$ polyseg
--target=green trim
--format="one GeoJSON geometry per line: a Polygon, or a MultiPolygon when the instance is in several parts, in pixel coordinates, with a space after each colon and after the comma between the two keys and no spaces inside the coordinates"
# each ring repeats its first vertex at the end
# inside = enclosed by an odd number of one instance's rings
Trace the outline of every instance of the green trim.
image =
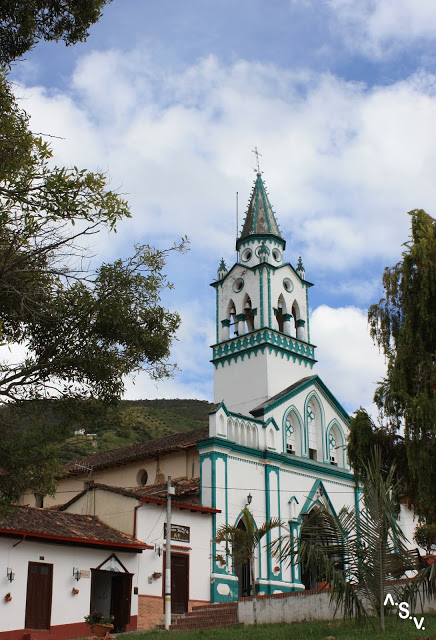
{"type": "Polygon", "coordinates": [[[318,375],[314,375],[313,377],[297,386],[293,390],[282,396],[273,402],[264,409],[263,414],[269,413],[271,411],[313,384],[318,387],[318,390],[325,395],[345,422],[349,425],[350,417],[346,411],[329,390],[318,375]]]}
{"type": "MultiPolygon", "coordinates": [[[[253,256],[253,252],[251,249],[251,254],[249,258],[245,258],[241,255],[241,259],[243,262],[247,262],[251,260],[253,256]]],[[[243,244],[239,245],[242,246],[242,245],[243,244]]],[[[243,252],[240,253],[242,254],[243,252]]]]}
{"type": "Polygon", "coordinates": [[[238,600],[239,594],[238,580],[233,576],[233,580],[230,575],[219,574],[219,576],[212,574],[211,579],[210,593],[211,603],[217,603],[234,602],[238,600]],[[218,584],[228,584],[230,591],[228,595],[223,595],[218,592],[218,584]]]}
{"type": "Polygon", "coordinates": [[[319,488],[322,487],[323,493],[327,501],[330,511],[336,519],[337,514],[323,483],[322,479],[317,479],[312,487],[308,497],[300,511],[298,518],[298,522],[301,523],[302,521],[302,513],[309,513],[312,506],[319,502],[318,500],[314,500],[314,496],[319,488]]]}
{"type": "Polygon", "coordinates": [[[244,279],[241,277],[237,277],[233,283],[232,288],[233,292],[238,293],[239,293],[244,289],[245,283],[244,279]],[[242,285],[240,288],[236,289],[235,287],[238,282],[239,282],[242,281],[242,285]]]}
{"type": "Polygon", "coordinates": [[[300,319],[296,321],[296,326],[299,327],[304,327],[306,323],[305,320],[300,319]]]}
{"type": "Polygon", "coordinates": [[[336,426],[338,430],[342,440],[342,446],[341,444],[342,452],[342,468],[345,468],[345,452],[346,440],[345,435],[341,426],[335,417],[329,423],[326,429],[326,451],[327,453],[326,458],[330,463],[330,445],[329,438],[330,432],[333,426],[336,426]]]}
{"type": "Polygon", "coordinates": [[[248,237],[240,238],[239,237],[237,241],[238,249],[246,245],[256,244],[260,241],[267,241],[276,246],[284,250],[286,245],[286,240],[280,238],[274,234],[257,234],[253,233],[248,237]]]}
{"type": "Polygon", "coordinates": [[[201,453],[201,450],[211,447],[216,447],[223,448],[228,452],[237,453],[253,459],[257,462],[262,461],[274,462],[289,468],[305,471],[312,473],[321,474],[334,478],[350,482],[354,482],[354,476],[351,471],[340,469],[329,464],[304,458],[297,456],[290,456],[270,450],[258,449],[250,447],[216,437],[212,437],[196,443],[197,448],[201,453]]]}
{"type": "Polygon", "coordinates": [[[284,412],[282,424],[283,438],[283,453],[287,455],[287,456],[296,454],[287,454],[287,431],[286,422],[290,414],[293,413],[296,417],[299,423],[300,429],[300,457],[307,456],[307,443],[306,434],[304,426],[304,421],[302,420],[301,415],[297,408],[293,405],[284,412]]]}
{"type": "Polygon", "coordinates": [[[223,327],[229,327],[230,325],[230,319],[225,319],[221,321],[222,328],[223,327]]]}
{"type": "Polygon", "coordinates": [[[309,315],[309,311],[308,292],[308,288],[306,285],[306,301],[307,321],[307,339],[309,343],[310,341],[310,332],[309,315]]]}
{"type": "Polygon", "coordinates": [[[268,324],[269,328],[272,328],[272,317],[271,310],[272,312],[271,301],[271,284],[270,273],[268,270],[267,275],[268,296],[268,324]]]}
{"type": "Polygon", "coordinates": [[[246,317],[245,313],[239,313],[241,314],[236,314],[236,319],[239,321],[237,322],[241,321],[245,321],[246,317]]]}
{"type": "MultiPolygon", "coordinates": [[[[263,354],[266,348],[269,353],[282,354],[286,355],[288,361],[292,357],[294,363],[298,358],[300,365],[302,360],[312,365],[316,362],[315,355],[315,346],[314,346],[270,328],[261,328],[247,333],[240,336],[235,336],[212,346],[213,352],[211,361],[216,365],[220,362],[227,361],[237,361],[238,357],[244,358],[246,354],[250,358],[252,354],[257,355],[260,349],[263,354]]],[[[262,307],[261,305],[261,323],[262,321],[262,307]]]]}
{"type": "MultiPolygon", "coordinates": [[[[272,471],[271,466],[267,463],[264,470],[265,472],[265,517],[266,521],[269,521],[271,516],[270,499],[270,480],[269,476],[272,471]]],[[[272,568],[272,562],[271,553],[267,553],[267,579],[269,580],[273,577],[272,568]]],[[[267,534],[267,541],[268,549],[271,542],[271,534],[270,530],[267,534]]]]}
{"type": "Polygon", "coordinates": [[[219,340],[219,290],[220,289],[216,288],[216,337],[217,343],[219,340]]]}
{"type": "MultiPolygon", "coordinates": [[[[325,413],[324,409],[323,404],[316,390],[311,390],[306,397],[304,405],[304,414],[305,428],[307,432],[307,443],[309,449],[310,441],[309,435],[308,412],[308,406],[311,399],[314,398],[316,399],[318,405],[321,422],[321,442],[322,458],[324,462],[326,461],[325,442],[325,413]]],[[[317,441],[317,446],[319,446],[318,439],[317,441]]]]}
{"type": "MultiPolygon", "coordinates": [[[[271,270],[276,271],[284,268],[289,267],[298,279],[306,288],[314,286],[311,282],[302,279],[289,262],[279,265],[274,265],[267,262],[259,263],[249,266],[238,261],[231,267],[229,272],[221,280],[217,280],[209,284],[215,288],[219,286],[222,287],[224,282],[231,274],[236,267],[240,267],[245,270],[249,270],[253,272],[262,268],[266,267],[271,270]]],[[[265,236],[267,238],[271,237],[265,236]]]]}
{"type": "Polygon", "coordinates": [[[287,293],[292,293],[292,292],[294,289],[294,285],[292,281],[289,277],[284,277],[283,280],[282,285],[283,283],[283,287],[287,293]],[[288,289],[285,284],[285,282],[289,282],[290,284],[290,288],[288,289]]]}

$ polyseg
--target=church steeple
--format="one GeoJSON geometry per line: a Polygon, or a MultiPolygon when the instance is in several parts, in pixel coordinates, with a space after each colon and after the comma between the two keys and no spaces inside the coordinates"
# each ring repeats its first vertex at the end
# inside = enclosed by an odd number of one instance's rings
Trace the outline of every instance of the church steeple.
{"type": "Polygon", "coordinates": [[[279,228],[265,188],[261,173],[257,172],[256,179],[252,191],[241,234],[237,241],[237,250],[239,250],[240,245],[246,238],[256,236],[272,236],[282,241],[284,249],[285,245],[285,241],[282,236],[279,228]]]}

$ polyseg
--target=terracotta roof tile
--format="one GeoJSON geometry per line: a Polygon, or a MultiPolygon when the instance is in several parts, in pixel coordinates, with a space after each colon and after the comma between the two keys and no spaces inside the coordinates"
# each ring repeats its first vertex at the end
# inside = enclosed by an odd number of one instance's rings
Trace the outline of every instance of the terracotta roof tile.
{"type": "Polygon", "coordinates": [[[138,460],[195,446],[196,442],[209,438],[209,427],[205,427],[192,431],[184,432],[140,443],[136,443],[128,446],[95,454],[67,463],[63,468],[65,472],[71,475],[83,475],[84,471],[76,466],[92,467],[95,470],[100,470],[121,465],[138,460]]]}
{"type": "Polygon", "coordinates": [[[91,516],[29,507],[15,506],[10,514],[0,520],[0,535],[19,534],[27,537],[48,539],[61,542],[74,542],[82,544],[93,544],[117,547],[127,547],[138,551],[150,547],[144,543],[137,540],[130,536],[112,528],[101,522],[96,516],[91,516]]]}

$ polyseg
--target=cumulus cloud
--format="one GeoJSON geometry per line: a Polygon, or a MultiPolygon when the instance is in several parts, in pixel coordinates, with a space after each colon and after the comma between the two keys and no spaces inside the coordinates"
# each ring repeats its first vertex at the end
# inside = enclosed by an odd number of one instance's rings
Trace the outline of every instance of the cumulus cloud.
{"type": "Polygon", "coordinates": [[[395,53],[419,41],[434,38],[436,27],[436,4],[427,0],[326,0],[339,22],[341,34],[345,39],[350,48],[358,50],[373,58],[377,58],[395,53]]]}
{"type": "MultiPolygon", "coordinates": [[[[335,282],[334,304],[363,306],[376,290],[381,267],[398,261],[410,224],[405,212],[416,207],[436,211],[434,180],[436,169],[436,76],[422,72],[387,86],[368,87],[363,84],[345,81],[329,73],[293,72],[273,65],[240,60],[228,65],[213,55],[176,69],[157,64],[151,52],[144,48],[127,51],[114,50],[91,52],[79,59],[68,90],[63,93],[29,85],[18,89],[35,129],[64,137],[53,141],[56,162],[110,171],[111,186],[128,195],[133,217],[120,225],[118,236],[93,240],[100,260],[125,255],[132,241],[145,241],[165,247],[184,234],[190,236],[192,251],[169,274],[176,284],[172,305],[182,310],[185,325],[172,354],[185,372],[166,388],[176,391],[175,384],[192,385],[202,397],[210,395],[204,385],[209,356],[206,344],[214,316],[213,301],[207,298],[208,282],[214,279],[221,255],[229,265],[235,261],[235,191],[240,195],[239,223],[252,182],[253,149],[256,144],[262,153],[261,166],[274,210],[288,243],[287,258],[293,265],[302,254],[308,278],[316,271],[331,291],[335,282]],[[377,264],[378,274],[370,269],[377,264]]],[[[320,344],[318,368],[338,372],[333,387],[345,389],[341,397],[350,409],[371,400],[373,389],[363,385],[364,376],[370,385],[380,376],[377,356],[368,356],[371,347],[362,312],[322,307],[314,312],[314,326],[322,318],[313,340],[320,344]],[[341,317],[343,340],[351,329],[349,323],[356,322],[355,330],[365,335],[353,348],[359,367],[355,381],[348,360],[331,347],[332,328],[341,317]]]]}
{"type": "Polygon", "coordinates": [[[318,361],[313,371],[320,376],[332,392],[350,413],[363,406],[376,418],[376,409],[372,402],[376,383],[385,375],[386,369],[384,359],[370,338],[366,313],[357,307],[344,307],[335,309],[326,305],[321,305],[311,315],[311,331],[312,341],[317,345],[316,354],[318,361]]]}

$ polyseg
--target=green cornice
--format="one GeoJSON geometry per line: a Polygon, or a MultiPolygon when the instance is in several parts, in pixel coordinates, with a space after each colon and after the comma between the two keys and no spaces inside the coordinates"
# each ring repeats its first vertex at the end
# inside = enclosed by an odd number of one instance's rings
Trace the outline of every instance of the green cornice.
{"type": "Polygon", "coordinates": [[[278,236],[271,234],[249,234],[251,235],[246,237],[237,239],[237,247],[240,251],[244,246],[248,246],[251,244],[256,244],[260,241],[267,241],[275,246],[282,248],[284,250],[286,245],[286,241],[278,236]]]}
{"type": "Polygon", "coordinates": [[[225,413],[227,417],[231,417],[238,420],[246,422],[253,423],[257,424],[265,428],[270,424],[272,424],[277,432],[279,428],[274,418],[270,417],[265,421],[249,416],[228,410],[223,400],[214,410],[210,412],[211,415],[216,414],[221,408],[225,413]]]}
{"type": "Polygon", "coordinates": [[[217,447],[252,458],[265,463],[277,463],[289,468],[307,471],[350,482],[354,482],[354,476],[352,472],[334,466],[329,463],[321,462],[293,455],[292,456],[268,450],[258,449],[239,444],[228,440],[224,440],[218,437],[211,437],[196,444],[197,448],[202,456],[201,451],[206,448],[217,447]]]}
{"type": "Polygon", "coordinates": [[[281,333],[273,329],[268,329],[264,328],[253,331],[243,335],[212,345],[213,353],[212,361],[216,367],[220,362],[224,365],[226,361],[237,361],[239,357],[243,360],[246,355],[249,358],[259,352],[264,353],[265,349],[289,360],[292,356],[294,363],[298,360],[301,365],[303,361],[312,367],[316,360],[314,356],[315,346],[287,335],[281,333]]]}
{"type": "Polygon", "coordinates": [[[313,384],[324,394],[333,405],[346,423],[349,424],[350,420],[350,416],[326,386],[318,375],[310,377],[310,378],[279,398],[266,407],[263,412],[263,416],[282,404],[289,401],[289,399],[293,397],[313,384]]]}

